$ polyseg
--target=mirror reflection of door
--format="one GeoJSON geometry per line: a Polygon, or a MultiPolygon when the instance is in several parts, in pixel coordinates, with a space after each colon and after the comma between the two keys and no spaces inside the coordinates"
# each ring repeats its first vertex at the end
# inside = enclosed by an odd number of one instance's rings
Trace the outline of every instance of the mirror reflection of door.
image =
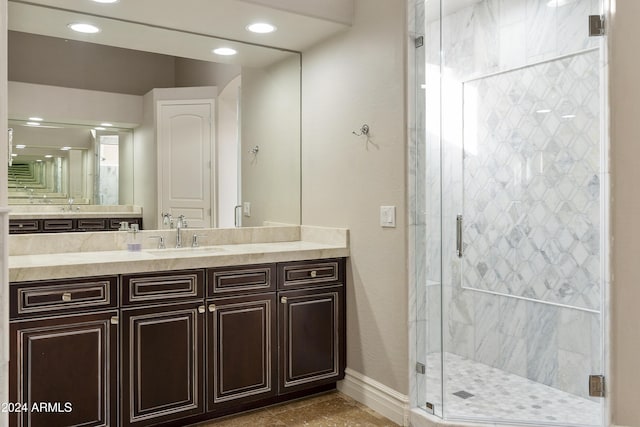
{"type": "Polygon", "coordinates": [[[97,135],[97,147],[96,154],[97,158],[96,181],[96,204],[105,205],[117,205],[119,202],[119,136],[115,135],[97,135]]]}
{"type": "Polygon", "coordinates": [[[212,179],[214,175],[212,171],[212,144],[213,100],[196,100],[192,101],[159,101],[158,106],[158,139],[159,205],[159,213],[170,213],[174,218],[184,215],[190,227],[207,228],[213,226],[212,215],[212,179]]]}

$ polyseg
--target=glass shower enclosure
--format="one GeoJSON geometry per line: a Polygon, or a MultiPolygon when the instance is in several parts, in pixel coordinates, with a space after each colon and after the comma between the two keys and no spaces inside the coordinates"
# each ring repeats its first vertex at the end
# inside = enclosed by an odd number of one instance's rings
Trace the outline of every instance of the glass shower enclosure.
{"type": "Polygon", "coordinates": [[[416,370],[412,397],[423,412],[446,420],[537,425],[602,426],[604,418],[604,398],[589,396],[589,376],[604,374],[604,306],[607,286],[608,187],[606,118],[605,37],[589,37],[588,15],[603,15],[602,0],[417,0],[415,12],[416,139],[412,154],[415,171],[412,181],[414,206],[415,346],[416,370]]]}

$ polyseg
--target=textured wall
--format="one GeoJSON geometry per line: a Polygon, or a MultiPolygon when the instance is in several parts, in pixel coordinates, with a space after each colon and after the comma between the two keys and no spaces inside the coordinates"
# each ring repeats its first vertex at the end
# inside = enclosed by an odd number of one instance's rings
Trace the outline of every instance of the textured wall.
{"type": "Polygon", "coordinates": [[[351,258],[348,266],[347,309],[347,367],[404,394],[408,394],[407,291],[406,154],[405,89],[406,73],[404,48],[406,31],[404,2],[400,0],[360,0],[356,2],[353,28],[303,52],[303,138],[303,203],[302,223],[306,225],[346,227],[350,229],[351,258]],[[379,225],[379,209],[380,205],[396,205],[397,228],[382,229],[379,225]],[[364,123],[371,127],[370,139],[353,135],[364,123]]]}
{"type": "Polygon", "coordinates": [[[612,291],[612,336],[613,340],[612,357],[613,372],[610,391],[614,424],[624,426],[640,426],[640,393],[637,386],[640,382],[640,371],[637,367],[640,356],[640,342],[637,325],[640,321],[638,306],[640,299],[640,274],[637,245],[640,238],[640,201],[638,190],[640,179],[640,119],[640,102],[640,79],[640,59],[635,54],[640,36],[638,21],[640,14],[640,1],[612,1],[612,19],[610,25],[610,59],[612,186],[612,212],[612,270],[613,276],[612,291]]]}

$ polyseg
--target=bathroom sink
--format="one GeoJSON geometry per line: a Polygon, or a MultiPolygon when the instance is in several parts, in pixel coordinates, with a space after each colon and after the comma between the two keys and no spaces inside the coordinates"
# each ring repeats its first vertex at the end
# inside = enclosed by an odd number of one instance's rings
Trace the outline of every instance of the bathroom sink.
{"type": "Polygon", "coordinates": [[[223,247],[215,246],[206,246],[192,247],[187,247],[177,248],[155,249],[148,249],[144,251],[157,256],[163,256],[172,257],[181,256],[200,255],[215,254],[226,251],[223,247]]]}

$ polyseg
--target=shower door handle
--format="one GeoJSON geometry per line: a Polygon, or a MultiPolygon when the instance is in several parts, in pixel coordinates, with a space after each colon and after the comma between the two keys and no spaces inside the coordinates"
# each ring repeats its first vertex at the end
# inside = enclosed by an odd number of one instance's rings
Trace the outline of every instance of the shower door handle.
{"type": "Polygon", "coordinates": [[[462,245],[463,247],[462,236],[462,229],[463,217],[460,213],[456,218],[456,249],[457,255],[460,259],[463,255],[463,250],[462,245]]]}

